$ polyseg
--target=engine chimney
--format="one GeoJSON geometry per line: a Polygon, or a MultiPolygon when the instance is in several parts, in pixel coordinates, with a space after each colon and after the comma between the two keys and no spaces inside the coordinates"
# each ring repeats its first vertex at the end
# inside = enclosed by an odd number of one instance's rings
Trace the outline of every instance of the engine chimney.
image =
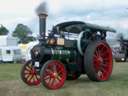
{"type": "Polygon", "coordinates": [[[46,29],[46,19],[48,15],[46,4],[46,2],[44,2],[40,4],[37,9],[36,12],[39,17],[39,32],[41,39],[45,39],[46,29]]]}
{"type": "Polygon", "coordinates": [[[45,38],[46,28],[46,22],[47,14],[39,14],[39,28],[40,36],[44,38],[45,38]]]}

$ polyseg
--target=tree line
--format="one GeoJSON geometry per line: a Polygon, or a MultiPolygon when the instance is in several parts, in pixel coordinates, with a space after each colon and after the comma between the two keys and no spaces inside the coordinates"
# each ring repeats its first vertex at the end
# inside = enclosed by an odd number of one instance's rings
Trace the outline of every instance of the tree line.
{"type": "MultiPolygon", "coordinates": [[[[33,33],[31,29],[26,25],[20,24],[18,24],[15,29],[12,33],[12,36],[17,37],[19,39],[19,43],[28,43],[28,42],[36,40],[37,39],[33,37],[32,34],[33,33]]],[[[9,33],[9,31],[5,26],[1,25],[0,26],[0,35],[8,35],[9,33]]]]}

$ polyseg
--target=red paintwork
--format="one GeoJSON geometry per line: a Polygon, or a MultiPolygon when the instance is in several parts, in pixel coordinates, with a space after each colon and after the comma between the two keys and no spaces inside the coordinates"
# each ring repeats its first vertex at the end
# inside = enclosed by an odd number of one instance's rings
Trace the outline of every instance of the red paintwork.
{"type": "Polygon", "coordinates": [[[95,70],[97,74],[96,74],[99,80],[104,81],[104,80],[108,80],[109,77],[112,71],[112,66],[113,68],[112,61],[112,54],[111,49],[108,47],[109,46],[103,43],[101,43],[99,44],[98,45],[95,51],[95,53],[93,59],[94,69],[95,67],[94,71],[95,70]]]}
{"type": "Polygon", "coordinates": [[[60,62],[56,60],[53,60],[53,62],[52,60],[44,70],[44,73],[42,78],[44,82],[44,85],[50,89],[57,89],[63,86],[64,84],[64,80],[65,82],[67,75],[66,77],[67,74],[65,73],[67,73],[65,69],[65,66],[60,62]]]}
{"type": "Polygon", "coordinates": [[[27,84],[32,86],[32,85],[36,86],[40,84],[41,80],[40,81],[40,76],[37,74],[36,69],[31,65],[33,64],[27,64],[29,65],[25,67],[24,72],[24,77],[26,80],[26,82],[27,84]]]}

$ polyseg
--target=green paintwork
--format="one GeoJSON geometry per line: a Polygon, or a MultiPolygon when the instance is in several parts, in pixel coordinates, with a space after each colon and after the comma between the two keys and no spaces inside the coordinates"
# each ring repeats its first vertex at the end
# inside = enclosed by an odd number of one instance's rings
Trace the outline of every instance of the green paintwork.
{"type": "Polygon", "coordinates": [[[63,60],[63,61],[73,58],[74,55],[75,57],[74,51],[68,50],[53,50],[52,59],[63,60]]]}

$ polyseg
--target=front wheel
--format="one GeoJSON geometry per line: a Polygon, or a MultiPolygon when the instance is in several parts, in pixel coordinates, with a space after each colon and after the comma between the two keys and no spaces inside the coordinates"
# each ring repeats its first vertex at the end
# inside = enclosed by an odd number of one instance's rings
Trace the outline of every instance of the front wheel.
{"type": "Polygon", "coordinates": [[[40,84],[40,76],[37,72],[34,66],[33,65],[31,60],[29,61],[28,61],[24,64],[22,69],[21,72],[21,78],[24,82],[25,83],[30,86],[36,86],[40,84]]]}
{"type": "Polygon", "coordinates": [[[46,62],[43,66],[41,70],[40,77],[41,75],[41,81],[42,83],[46,88],[51,89],[53,90],[58,89],[63,86],[67,76],[66,68],[65,67],[60,61],[56,60],[50,60],[46,62]]]}
{"type": "Polygon", "coordinates": [[[104,41],[97,41],[93,42],[89,45],[88,46],[84,54],[84,64],[86,72],[90,80],[97,81],[104,81],[108,80],[112,72],[113,64],[112,57],[112,53],[111,49],[108,44],[104,41]]]}

